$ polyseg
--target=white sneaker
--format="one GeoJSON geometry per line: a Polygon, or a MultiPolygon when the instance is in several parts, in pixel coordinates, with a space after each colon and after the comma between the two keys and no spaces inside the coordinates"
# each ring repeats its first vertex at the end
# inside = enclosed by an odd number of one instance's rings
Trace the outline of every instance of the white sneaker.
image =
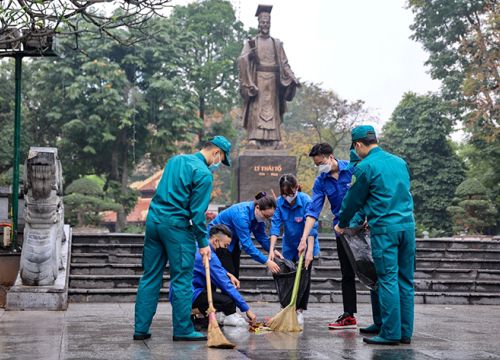
{"type": "Polygon", "coordinates": [[[301,312],[297,311],[297,317],[299,325],[302,326],[304,325],[304,319],[303,312],[301,312]]]}
{"type": "Polygon", "coordinates": [[[226,316],[225,315],[223,312],[216,312],[216,318],[219,325],[222,325],[224,322],[226,316]]]}
{"type": "Polygon", "coordinates": [[[224,326],[244,327],[245,327],[249,324],[237,313],[236,313],[226,316],[223,322],[224,326]]]}

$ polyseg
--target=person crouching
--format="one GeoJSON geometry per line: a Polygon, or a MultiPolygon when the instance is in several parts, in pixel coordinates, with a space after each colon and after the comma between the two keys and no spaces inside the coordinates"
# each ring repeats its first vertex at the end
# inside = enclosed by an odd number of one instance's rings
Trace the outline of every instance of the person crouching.
{"type": "MultiPolygon", "coordinates": [[[[247,322],[236,312],[236,308],[239,308],[241,312],[245,312],[247,317],[250,322],[254,322],[256,317],[238,290],[240,285],[239,280],[234,276],[225,270],[215,252],[218,248],[227,248],[231,242],[232,232],[226,225],[219,224],[211,227],[209,233],[209,245],[212,251],[211,258],[209,262],[213,293],[213,300],[214,306],[218,312],[217,317],[219,322],[225,326],[247,326],[247,322]],[[216,293],[215,288],[221,289],[216,293]]],[[[201,325],[203,328],[208,322],[205,317],[208,305],[206,275],[202,257],[197,252],[195,260],[193,283],[193,300],[192,304],[193,312],[204,316],[201,321],[193,319],[196,325],[201,325]]]]}

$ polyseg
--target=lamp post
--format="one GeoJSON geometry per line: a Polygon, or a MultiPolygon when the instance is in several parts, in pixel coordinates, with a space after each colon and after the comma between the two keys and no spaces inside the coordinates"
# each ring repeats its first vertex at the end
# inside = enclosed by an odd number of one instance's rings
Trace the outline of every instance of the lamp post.
{"type": "Polygon", "coordinates": [[[11,217],[12,221],[11,242],[12,251],[17,251],[18,215],[19,193],[19,177],[20,155],[21,114],[21,96],[22,74],[22,57],[31,57],[57,56],[53,49],[53,39],[52,35],[46,35],[41,32],[38,34],[32,31],[27,31],[27,35],[23,37],[23,29],[8,28],[0,34],[0,57],[13,57],[15,60],[15,101],[14,124],[14,141],[13,164],[13,172],[11,198],[11,217]]]}

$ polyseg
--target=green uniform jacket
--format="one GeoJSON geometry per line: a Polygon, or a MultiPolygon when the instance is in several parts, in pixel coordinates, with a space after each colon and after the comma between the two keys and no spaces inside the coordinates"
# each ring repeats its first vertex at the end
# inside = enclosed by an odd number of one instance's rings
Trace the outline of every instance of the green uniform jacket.
{"type": "Polygon", "coordinates": [[[368,154],[356,167],[353,177],[353,183],[343,200],[339,217],[339,228],[347,228],[351,219],[357,211],[363,209],[367,217],[371,233],[378,234],[408,230],[414,228],[413,201],[410,191],[410,179],[408,167],[404,160],[383,150],[379,146],[371,150],[368,154]]]}
{"type": "Polygon", "coordinates": [[[171,226],[184,227],[193,226],[193,232],[200,248],[208,246],[205,215],[211,197],[213,176],[203,155],[199,152],[191,155],[179,155],[172,158],[168,161],[161,179],[150,205],[148,215],[148,219],[158,223],[165,223],[173,225],[171,226]]]}

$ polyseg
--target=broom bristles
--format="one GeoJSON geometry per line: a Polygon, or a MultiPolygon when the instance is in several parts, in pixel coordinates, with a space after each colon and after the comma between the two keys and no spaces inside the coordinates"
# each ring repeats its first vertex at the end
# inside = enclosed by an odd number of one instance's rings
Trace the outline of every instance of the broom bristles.
{"type": "Polygon", "coordinates": [[[298,321],[296,310],[296,305],[288,305],[272,318],[268,321],[267,326],[274,331],[281,332],[298,332],[303,331],[298,321]]]}
{"type": "Polygon", "coordinates": [[[235,348],[235,344],[232,343],[225,337],[220,329],[215,316],[215,313],[209,313],[209,324],[207,337],[208,339],[207,345],[212,348],[231,349],[235,348]]]}

